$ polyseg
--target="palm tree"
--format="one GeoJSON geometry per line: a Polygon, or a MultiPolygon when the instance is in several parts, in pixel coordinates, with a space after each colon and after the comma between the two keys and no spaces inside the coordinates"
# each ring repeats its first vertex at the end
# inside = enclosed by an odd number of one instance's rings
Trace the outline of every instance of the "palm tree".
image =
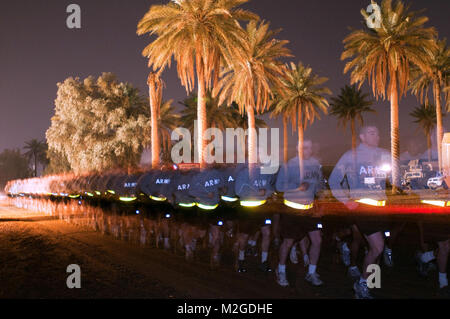
{"type": "MultiPolygon", "coordinates": [[[[218,105],[218,99],[213,97],[210,90],[208,91],[206,97],[206,122],[208,127],[218,128],[222,130],[229,128],[237,127],[237,123],[235,113],[239,114],[238,110],[232,106],[228,107],[225,105],[218,105]]],[[[198,98],[196,94],[192,94],[182,102],[179,103],[185,107],[180,114],[182,114],[181,121],[184,126],[192,132],[194,131],[194,123],[197,118],[197,106],[198,98]]]]}
{"type": "MultiPolygon", "coordinates": [[[[441,97],[443,90],[448,84],[450,80],[450,50],[447,46],[446,39],[437,42],[437,48],[433,51],[427,72],[421,72],[423,71],[415,67],[413,74],[413,80],[410,86],[412,93],[416,95],[421,103],[428,104],[428,92],[431,87],[432,89],[434,97],[437,126],[437,140],[439,164],[439,170],[442,171],[442,148],[443,130],[441,97]]],[[[446,105],[448,110],[450,101],[447,99],[446,105]]]]}
{"type": "Polygon", "coordinates": [[[410,114],[414,119],[415,117],[414,123],[417,123],[423,130],[425,134],[427,140],[428,154],[428,161],[431,162],[432,160],[432,154],[431,150],[432,146],[431,135],[432,130],[436,127],[436,120],[437,116],[433,105],[427,105],[423,104],[420,106],[415,108],[410,114]]]}
{"type": "MultiPolygon", "coordinates": [[[[399,119],[398,114],[399,98],[407,92],[411,65],[415,65],[424,71],[428,69],[429,56],[424,52],[431,52],[436,46],[435,42],[436,32],[434,28],[426,28],[422,26],[428,21],[428,17],[418,16],[418,13],[409,11],[409,7],[405,7],[401,1],[397,1],[393,7],[392,0],[383,0],[381,6],[381,22],[374,28],[354,31],[344,39],[345,49],[341,57],[342,60],[353,59],[345,65],[344,74],[351,70],[351,84],[359,83],[359,89],[367,79],[372,87],[373,93],[376,98],[386,98],[386,92],[391,105],[391,143],[393,191],[395,194],[400,183],[399,160],[399,119]]],[[[369,18],[366,12],[362,9],[361,14],[367,19],[369,18]]]]}
{"type": "MultiPolygon", "coordinates": [[[[226,106],[225,104],[219,105],[218,102],[218,98],[213,98],[211,91],[208,91],[206,98],[206,110],[207,126],[217,128],[224,131],[228,128],[241,128],[244,130],[248,129],[248,120],[246,115],[241,115],[238,105],[232,102],[231,106],[226,106]]],[[[180,103],[185,107],[182,111],[181,122],[192,134],[194,130],[194,123],[197,118],[197,98],[196,94],[190,94],[192,95],[180,103]]],[[[256,119],[255,124],[257,128],[262,127],[267,127],[266,122],[260,119],[256,119]]],[[[243,139],[241,142],[243,148],[242,151],[245,155],[245,147],[243,139]]],[[[242,138],[246,139],[243,135],[242,138]]]]}
{"type": "MultiPolygon", "coordinates": [[[[270,118],[277,118],[281,116],[282,116],[283,126],[283,160],[284,164],[287,164],[288,160],[288,127],[289,117],[287,113],[276,113],[275,110],[276,105],[280,99],[280,98],[279,94],[275,93],[274,98],[273,96],[272,104],[269,109],[270,111],[270,118]]],[[[291,130],[294,131],[294,125],[291,130]]]]}
{"type": "Polygon", "coordinates": [[[279,31],[270,31],[268,23],[263,22],[250,21],[247,26],[246,31],[246,40],[248,44],[247,48],[242,52],[242,56],[238,56],[233,60],[231,65],[223,71],[223,76],[218,85],[214,90],[214,96],[220,94],[219,104],[221,104],[226,100],[230,103],[235,102],[239,105],[240,113],[247,113],[248,121],[248,161],[251,169],[257,161],[256,142],[256,122],[255,113],[263,113],[270,105],[273,94],[273,88],[281,86],[281,82],[280,77],[283,71],[283,66],[279,58],[291,56],[290,51],[284,46],[289,42],[285,40],[281,41],[273,38],[279,31]]]}
{"type": "Polygon", "coordinates": [[[33,160],[34,165],[33,167],[33,171],[34,177],[37,177],[37,165],[39,161],[40,163],[45,156],[47,148],[47,144],[46,143],[42,141],[38,141],[37,139],[33,139],[25,143],[24,149],[27,150],[24,154],[29,160],[33,160]]]}
{"type": "Polygon", "coordinates": [[[173,56],[177,64],[177,72],[182,84],[186,89],[188,93],[192,91],[197,81],[198,108],[197,115],[199,123],[198,128],[198,137],[199,161],[202,168],[205,164],[204,156],[206,142],[203,137],[206,129],[206,91],[211,85],[214,72],[214,81],[217,82],[220,64],[231,62],[231,57],[239,54],[246,44],[243,40],[244,32],[238,21],[245,20],[258,19],[258,16],[238,7],[248,2],[250,0],[222,0],[218,1],[204,0],[177,0],[164,5],[153,5],[138,24],[137,35],[150,34],[158,37],[144,49],[143,53],[149,60],[149,66],[153,66],[154,70],[171,66],[171,61],[173,56]]]}
{"type": "Polygon", "coordinates": [[[160,76],[160,72],[155,73],[151,72],[148,77],[147,82],[149,89],[150,112],[151,120],[151,143],[152,165],[153,169],[157,168],[160,164],[160,152],[159,127],[158,123],[160,115],[160,110],[162,98],[162,92],[164,84],[160,76]]]}
{"type": "Polygon", "coordinates": [[[348,123],[350,123],[352,138],[352,150],[354,155],[357,146],[356,121],[362,126],[364,126],[363,113],[368,112],[377,112],[369,106],[373,105],[373,101],[368,99],[369,94],[363,94],[362,91],[354,86],[350,86],[346,85],[341,91],[340,95],[331,98],[330,108],[330,114],[336,116],[339,120],[339,124],[345,129],[348,123]]]}
{"type": "Polygon", "coordinates": [[[320,119],[320,110],[327,115],[328,102],[324,95],[331,95],[330,89],[322,86],[329,79],[315,75],[310,67],[304,67],[300,61],[298,65],[291,63],[290,66],[286,66],[286,71],[285,75],[281,80],[283,85],[279,89],[278,95],[279,97],[275,104],[274,114],[281,114],[291,119],[293,127],[297,126],[298,134],[298,148],[299,156],[300,178],[303,179],[303,146],[304,132],[308,126],[314,122],[316,118],[320,119]]]}
{"type": "Polygon", "coordinates": [[[181,122],[180,120],[181,116],[178,114],[173,112],[173,106],[172,108],[173,99],[168,101],[163,102],[159,110],[158,125],[158,132],[162,153],[162,158],[164,162],[169,162],[171,157],[170,154],[172,143],[171,136],[171,132],[179,126],[181,122]]]}

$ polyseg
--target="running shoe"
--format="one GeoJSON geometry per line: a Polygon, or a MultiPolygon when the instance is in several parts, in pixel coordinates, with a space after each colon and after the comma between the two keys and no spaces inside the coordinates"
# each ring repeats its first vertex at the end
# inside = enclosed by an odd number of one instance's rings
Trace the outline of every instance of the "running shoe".
{"type": "Polygon", "coordinates": [[[267,261],[264,262],[260,264],[259,264],[258,268],[263,272],[272,272],[272,269],[267,261]]]}
{"type": "Polygon", "coordinates": [[[312,285],[318,287],[323,285],[323,281],[321,280],[319,275],[316,273],[310,274],[308,273],[305,278],[307,282],[308,282],[312,285]]]}
{"type": "Polygon", "coordinates": [[[289,286],[289,282],[287,280],[286,276],[286,272],[279,272],[277,268],[276,272],[276,276],[277,282],[280,286],[285,287],[289,286]]]}
{"type": "Polygon", "coordinates": [[[394,263],[393,264],[392,250],[389,248],[385,247],[383,255],[384,263],[387,267],[393,267],[394,263]]]}
{"type": "Polygon", "coordinates": [[[439,297],[444,298],[450,298],[450,286],[446,286],[444,287],[439,289],[438,294],[439,297]]]}
{"type": "Polygon", "coordinates": [[[245,264],[245,260],[238,260],[237,268],[237,272],[242,273],[246,273],[247,271],[246,265],[245,264]]]}
{"type": "Polygon", "coordinates": [[[419,251],[415,254],[416,268],[418,272],[421,277],[427,277],[428,275],[428,268],[427,263],[423,262],[421,259],[422,253],[419,251]]]}
{"type": "Polygon", "coordinates": [[[349,267],[348,269],[348,273],[347,273],[349,277],[353,278],[351,279],[356,279],[360,278],[361,274],[358,268],[359,267],[349,267]]]}
{"type": "Polygon", "coordinates": [[[291,263],[296,264],[298,264],[298,259],[296,247],[295,245],[291,248],[290,253],[290,259],[291,263]]]}
{"type": "Polygon", "coordinates": [[[338,249],[340,253],[343,264],[347,267],[350,266],[351,261],[350,256],[351,252],[346,242],[340,242],[342,243],[338,243],[338,249]]]}
{"type": "Polygon", "coordinates": [[[374,299],[372,295],[371,294],[366,282],[355,281],[353,288],[355,293],[355,298],[358,299],[374,299]]]}

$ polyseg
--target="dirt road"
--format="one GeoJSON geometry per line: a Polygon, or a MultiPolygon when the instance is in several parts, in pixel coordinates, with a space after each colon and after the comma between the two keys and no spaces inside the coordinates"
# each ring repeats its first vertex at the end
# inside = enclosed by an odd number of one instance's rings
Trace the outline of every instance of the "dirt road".
{"type": "MultiPolygon", "coordinates": [[[[310,287],[303,279],[305,271],[302,266],[288,265],[288,274],[291,284],[290,288],[281,288],[275,283],[274,274],[262,274],[254,267],[250,267],[248,274],[236,274],[229,264],[219,270],[211,271],[204,259],[193,263],[186,263],[183,257],[154,248],[143,248],[106,236],[87,228],[66,223],[52,217],[8,206],[4,201],[0,201],[0,298],[208,298],[349,298],[353,297],[351,280],[345,276],[345,267],[333,261],[334,251],[326,242],[319,266],[319,272],[326,286],[319,288],[310,287]],[[82,289],[68,289],[66,285],[67,274],[66,269],[69,264],[78,264],[81,268],[82,289]]],[[[377,290],[375,295],[382,298],[434,298],[436,289],[437,273],[431,273],[431,279],[422,279],[416,274],[413,261],[413,254],[416,247],[414,227],[407,228],[404,235],[400,238],[394,250],[397,263],[393,269],[382,267],[382,289],[377,290]]]]}

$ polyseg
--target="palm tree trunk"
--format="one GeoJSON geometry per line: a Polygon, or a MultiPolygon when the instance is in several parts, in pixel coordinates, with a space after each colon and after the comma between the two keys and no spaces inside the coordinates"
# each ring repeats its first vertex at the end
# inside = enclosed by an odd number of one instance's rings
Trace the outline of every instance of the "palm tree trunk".
{"type": "Polygon", "coordinates": [[[397,75],[393,73],[391,81],[392,81],[390,96],[391,110],[391,150],[392,164],[391,162],[392,170],[392,193],[396,195],[398,187],[400,184],[399,159],[400,148],[399,145],[399,111],[398,96],[397,79],[397,75]]]}
{"type": "Polygon", "coordinates": [[[257,141],[256,130],[255,117],[254,108],[252,107],[247,107],[248,125],[248,156],[249,170],[252,174],[256,166],[257,160],[257,145],[256,147],[257,141]]]}
{"type": "Polygon", "coordinates": [[[160,143],[158,129],[158,109],[157,100],[158,102],[156,85],[155,81],[150,81],[153,83],[149,83],[150,108],[151,114],[151,141],[152,163],[152,168],[155,169],[159,166],[160,162],[160,143]]]}
{"type": "Polygon", "coordinates": [[[198,93],[197,115],[198,121],[198,132],[197,136],[198,154],[198,160],[200,164],[201,169],[205,168],[206,164],[205,159],[206,144],[204,138],[204,133],[207,128],[206,107],[206,92],[205,85],[206,87],[204,72],[203,63],[201,58],[200,53],[197,53],[196,62],[197,71],[198,93]]]}
{"type": "Polygon", "coordinates": [[[436,108],[437,130],[437,144],[438,154],[439,172],[442,172],[442,151],[443,129],[442,109],[441,102],[441,89],[440,85],[439,80],[435,83],[434,88],[435,102],[436,108]]]}
{"type": "Polygon", "coordinates": [[[352,143],[352,156],[353,172],[356,172],[356,153],[357,141],[355,124],[355,120],[353,117],[351,120],[351,125],[352,143]]]}
{"type": "Polygon", "coordinates": [[[283,145],[284,159],[284,163],[287,164],[288,160],[288,132],[287,127],[288,123],[288,119],[286,115],[284,115],[283,118],[283,145]]]}
{"type": "Polygon", "coordinates": [[[432,145],[431,136],[430,131],[427,131],[426,134],[427,143],[428,153],[427,151],[428,155],[428,162],[431,162],[432,160],[432,149],[431,151],[432,145]]]}
{"type": "Polygon", "coordinates": [[[304,173],[303,156],[304,158],[303,151],[304,133],[302,115],[301,107],[299,107],[298,114],[298,147],[299,163],[300,177],[300,181],[302,181],[304,176],[304,173]]]}
{"type": "Polygon", "coordinates": [[[241,142],[241,151],[243,155],[244,159],[244,163],[245,162],[246,156],[246,139],[245,132],[244,130],[244,134],[240,136],[241,142]]]}
{"type": "Polygon", "coordinates": [[[352,143],[352,151],[355,156],[355,154],[357,145],[357,141],[355,125],[355,120],[353,117],[351,120],[351,125],[352,143]]]}
{"type": "Polygon", "coordinates": [[[34,154],[34,177],[37,177],[37,154],[34,154]]]}

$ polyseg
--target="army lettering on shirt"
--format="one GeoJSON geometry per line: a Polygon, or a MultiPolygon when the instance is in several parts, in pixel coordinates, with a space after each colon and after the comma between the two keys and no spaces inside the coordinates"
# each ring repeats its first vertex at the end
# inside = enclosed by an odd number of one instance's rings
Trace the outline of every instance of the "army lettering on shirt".
{"type": "Polygon", "coordinates": [[[213,179],[205,181],[204,187],[206,188],[209,187],[219,185],[221,181],[220,179],[213,179]]]}
{"type": "Polygon", "coordinates": [[[181,185],[177,185],[177,189],[178,191],[189,190],[190,186],[190,184],[179,184],[181,185]]]}
{"type": "Polygon", "coordinates": [[[164,179],[158,178],[156,181],[157,186],[159,184],[166,184],[164,185],[170,184],[171,179],[167,178],[164,179]]]}
{"type": "Polygon", "coordinates": [[[382,200],[387,196],[383,193],[386,187],[386,181],[388,177],[389,165],[391,161],[390,153],[384,149],[378,148],[371,148],[361,143],[356,150],[356,158],[352,157],[354,152],[350,151],[344,154],[336,165],[329,179],[329,185],[334,197],[344,203],[352,199],[358,199],[362,196],[369,196],[370,198],[382,200]]]}

